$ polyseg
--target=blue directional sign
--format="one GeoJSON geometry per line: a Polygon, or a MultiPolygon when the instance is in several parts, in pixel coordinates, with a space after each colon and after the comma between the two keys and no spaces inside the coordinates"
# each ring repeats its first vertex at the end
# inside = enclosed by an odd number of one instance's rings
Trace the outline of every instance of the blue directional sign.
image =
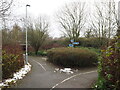
{"type": "Polygon", "coordinates": [[[74,45],[78,45],[80,43],[78,42],[74,42],[74,39],[70,40],[71,44],[69,44],[69,47],[74,47],[74,45]]]}
{"type": "Polygon", "coordinates": [[[73,39],[69,41],[71,41],[73,44],[74,40],[73,39]]]}
{"type": "Polygon", "coordinates": [[[73,44],[79,44],[79,42],[73,42],[73,44]]]}
{"type": "Polygon", "coordinates": [[[69,47],[73,47],[74,45],[73,44],[69,44],[69,47]]]}

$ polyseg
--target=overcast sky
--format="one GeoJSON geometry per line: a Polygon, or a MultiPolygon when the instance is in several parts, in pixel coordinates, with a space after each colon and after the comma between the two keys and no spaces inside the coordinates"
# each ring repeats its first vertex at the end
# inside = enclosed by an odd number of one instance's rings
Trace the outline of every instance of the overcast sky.
{"type": "MultiPolygon", "coordinates": [[[[28,4],[32,6],[28,8],[28,15],[34,17],[38,17],[40,15],[46,15],[50,18],[51,24],[50,31],[50,35],[54,37],[60,37],[61,34],[59,30],[58,29],[57,25],[54,18],[55,18],[55,15],[57,11],[61,8],[63,8],[61,7],[67,3],[74,2],[78,1],[87,2],[88,7],[89,11],[92,9],[92,5],[94,1],[96,2],[100,2],[101,0],[14,0],[15,2],[15,7],[17,7],[12,10],[14,10],[14,14],[18,17],[20,16],[25,17],[25,8],[26,4],[28,4]]],[[[116,0],[114,1],[118,1],[120,0],[116,0]]],[[[106,0],[103,0],[104,1],[106,0]]]]}

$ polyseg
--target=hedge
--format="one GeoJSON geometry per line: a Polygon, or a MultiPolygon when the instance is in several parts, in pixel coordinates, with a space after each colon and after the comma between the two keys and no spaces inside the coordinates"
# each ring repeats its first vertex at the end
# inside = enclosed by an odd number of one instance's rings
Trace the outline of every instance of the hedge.
{"type": "Polygon", "coordinates": [[[100,60],[99,59],[98,72],[98,80],[95,87],[96,89],[97,90],[108,90],[106,89],[113,90],[119,90],[120,88],[120,36],[119,38],[119,42],[112,43],[114,44],[112,45],[107,48],[103,50],[102,51],[102,56],[100,60]]]}
{"type": "Polygon", "coordinates": [[[47,56],[47,52],[45,51],[38,51],[37,55],[34,53],[36,52],[28,52],[29,55],[32,56],[47,56]]]}
{"type": "Polygon", "coordinates": [[[22,68],[24,64],[23,53],[21,47],[18,45],[5,45],[7,46],[3,46],[2,57],[2,65],[3,63],[2,68],[2,79],[5,79],[13,77],[13,73],[17,72],[18,70],[22,68]]]}
{"type": "Polygon", "coordinates": [[[95,64],[96,62],[97,64],[97,59],[98,57],[96,53],[87,49],[75,48],[55,48],[57,49],[52,49],[48,50],[48,55],[47,53],[48,58],[48,62],[49,61],[60,66],[67,67],[83,67],[94,66],[95,64]]]}
{"type": "Polygon", "coordinates": [[[83,47],[87,47],[100,48],[103,46],[107,45],[108,43],[108,39],[106,38],[79,38],[78,41],[80,44],[79,45],[83,47]]]}

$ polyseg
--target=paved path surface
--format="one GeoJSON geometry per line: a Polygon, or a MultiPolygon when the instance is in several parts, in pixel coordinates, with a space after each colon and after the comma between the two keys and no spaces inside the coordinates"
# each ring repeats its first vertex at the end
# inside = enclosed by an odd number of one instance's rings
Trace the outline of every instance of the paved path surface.
{"type": "MultiPolygon", "coordinates": [[[[2,58],[1,60],[2,56],[2,51],[1,46],[2,48],[1,41],[1,37],[0,40],[0,82],[2,82],[2,58]]],[[[0,34],[1,34],[1,33],[0,32],[0,34]]]]}
{"type": "Polygon", "coordinates": [[[97,75],[96,68],[88,68],[90,69],[86,68],[77,70],[73,70],[74,73],[72,74],[60,73],[60,71],[55,72],[55,68],[60,68],[56,66],[51,63],[47,62],[45,58],[41,57],[29,57],[29,61],[32,66],[32,70],[27,74],[28,75],[24,77],[24,79],[18,81],[15,86],[12,86],[12,88],[51,88],[51,90],[55,88],[90,88],[92,83],[97,79],[97,75]]]}
{"type": "Polygon", "coordinates": [[[0,63],[0,82],[2,82],[2,63],[0,63]]]}

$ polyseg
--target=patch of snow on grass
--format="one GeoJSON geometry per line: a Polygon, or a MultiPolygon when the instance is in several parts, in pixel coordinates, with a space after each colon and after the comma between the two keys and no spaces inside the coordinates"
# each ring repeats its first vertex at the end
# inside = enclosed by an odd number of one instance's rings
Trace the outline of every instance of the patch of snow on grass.
{"type": "Polygon", "coordinates": [[[55,71],[59,71],[59,68],[55,68],[55,71]]]}
{"type": "Polygon", "coordinates": [[[69,74],[71,73],[72,75],[73,71],[70,71],[73,69],[69,68],[63,68],[65,69],[60,69],[60,72],[63,72],[69,74]]]}
{"type": "Polygon", "coordinates": [[[55,68],[55,71],[54,72],[60,71],[59,70],[59,68],[55,68]]]}
{"type": "Polygon", "coordinates": [[[45,57],[41,58],[46,61],[48,59],[45,57]]]}
{"type": "Polygon", "coordinates": [[[0,87],[9,86],[10,81],[11,82],[16,83],[16,81],[22,79],[31,69],[31,65],[29,63],[26,65],[22,68],[21,68],[19,72],[14,73],[13,78],[8,79],[1,83],[0,82],[0,87]]]}
{"type": "Polygon", "coordinates": [[[2,83],[1,83],[0,82],[0,87],[4,86],[2,87],[7,86],[9,85],[2,83]]]}
{"type": "Polygon", "coordinates": [[[55,68],[55,71],[54,72],[60,71],[61,74],[62,72],[65,73],[69,74],[73,74],[73,72],[71,68],[65,68],[63,69],[55,68]]]}

